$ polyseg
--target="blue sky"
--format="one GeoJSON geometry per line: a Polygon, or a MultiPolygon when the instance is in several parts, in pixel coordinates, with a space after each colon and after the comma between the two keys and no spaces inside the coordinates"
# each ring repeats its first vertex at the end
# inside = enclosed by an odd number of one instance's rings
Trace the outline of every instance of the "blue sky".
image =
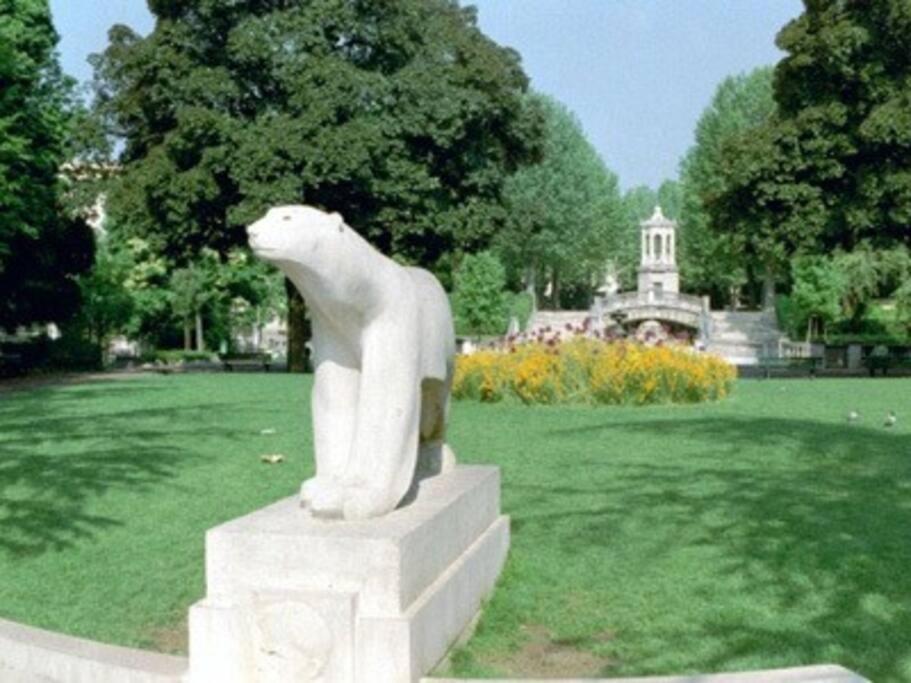
{"type": "MultiPolygon", "coordinates": [[[[655,187],[665,179],[675,177],[679,160],[692,143],[694,125],[723,77],[775,62],[782,56],[773,43],[776,32],[803,9],[800,0],[475,0],[482,29],[496,41],[519,50],[534,88],[556,97],[577,114],[588,136],[610,168],[618,174],[622,188],[645,184],[655,187]]],[[[152,20],[143,0],[50,0],[59,34],[63,69],[83,81],[91,76],[87,55],[104,49],[107,29],[114,23],[126,23],[142,34],[152,29],[152,20]]]]}

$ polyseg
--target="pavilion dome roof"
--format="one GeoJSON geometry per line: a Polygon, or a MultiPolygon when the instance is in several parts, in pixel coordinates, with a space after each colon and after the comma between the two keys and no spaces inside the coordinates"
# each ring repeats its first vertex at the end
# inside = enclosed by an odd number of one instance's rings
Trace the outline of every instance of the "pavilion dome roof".
{"type": "Polygon", "coordinates": [[[647,220],[641,222],[640,225],[643,230],[646,230],[652,228],[663,228],[676,229],[677,222],[665,217],[660,206],[656,206],[653,215],[647,220]]]}

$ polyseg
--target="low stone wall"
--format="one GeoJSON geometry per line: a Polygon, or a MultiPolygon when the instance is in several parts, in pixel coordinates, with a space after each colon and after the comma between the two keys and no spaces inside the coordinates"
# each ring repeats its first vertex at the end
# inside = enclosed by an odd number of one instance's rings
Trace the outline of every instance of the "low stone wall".
{"type": "Polygon", "coordinates": [[[7,683],[180,683],[188,666],[187,659],[140,650],[109,645],[34,628],[0,619],[0,681],[7,683]]]}
{"type": "MultiPolygon", "coordinates": [[[[139,650],[108,645],[25,626],[0,619],[0,682],[5,683],[183,683],[188,664],[187,659],[139,650]]],[[[548,683],[871,683],[866,679],[838,665],[815,666],[723,674],[607,679],[550,679],[548,683]]],[[[480,680],[424,677],[420,683],[528,683],[520,679],[480,680]]]]}
{"type": "MultiPolygon", "coordinates": [[[[750,672],[702,675],[624,678],[598,679],[547,679],[547,683],[871,683],[868,680],[840,666],[828,665],[766,670],[750,672]]],[[[420,683],[493,683],[488,679],[462,679],[425,677],[420,683]]],[[[498,679],[495,683],[528,683],[527,681],[518,679],[498,679]]]]}

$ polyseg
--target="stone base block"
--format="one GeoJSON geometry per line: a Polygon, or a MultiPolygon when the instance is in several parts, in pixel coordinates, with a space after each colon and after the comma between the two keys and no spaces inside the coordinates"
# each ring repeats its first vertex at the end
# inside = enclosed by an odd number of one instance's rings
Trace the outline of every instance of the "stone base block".
{"type": "Polygon", "coordinates": [[[490,594],[504,563],[509,543],[509,523],[499,510],[499,470],[491,467],[458,467],[451,473],[423,481],[414,502],[382,518],[361,523],[315,519],[293,497],[208,531],[206,542],[207,597],[190,609],[190,683],[275,683],[291,681],[320,681],[326,683],[415,683],[435,666],[478,611],[484,598],[490,594]]]}

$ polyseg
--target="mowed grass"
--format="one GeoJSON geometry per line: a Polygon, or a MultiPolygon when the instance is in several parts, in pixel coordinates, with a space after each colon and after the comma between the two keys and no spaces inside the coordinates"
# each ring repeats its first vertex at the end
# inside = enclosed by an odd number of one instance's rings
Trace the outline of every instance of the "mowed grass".
{"type": "MultiPolygon", "coordinates": [[[[878,682],[911,681],[911,380],[740,381],[731,399],[711,405],[632,408],[540,407],[455,403],[450,437],[463,463],[495,463],[502,467],[504,511],[512,516],[512,546],[507,568],[472,640],[454,654],[449,670],[458,675],[625,675],[727,671],[828,662],[840,663],[878,682]],[[881,425],[888,409],[899,413],[898,425],[888,430],[881,425]],[[844,420],[851,408],[863,414],[857,425],[844,420]]],[[[295,492],[302,478],[312,473],[308,376],[239,374],[169,376],[41,389],[0,395],[0,617],[125,645],[181,650],[186,608],[203,594],[203,535],[207,528],[295,492]],[[258,460],[264,453],[284,453],[287,462],[269,467],[258,460]]]]}

